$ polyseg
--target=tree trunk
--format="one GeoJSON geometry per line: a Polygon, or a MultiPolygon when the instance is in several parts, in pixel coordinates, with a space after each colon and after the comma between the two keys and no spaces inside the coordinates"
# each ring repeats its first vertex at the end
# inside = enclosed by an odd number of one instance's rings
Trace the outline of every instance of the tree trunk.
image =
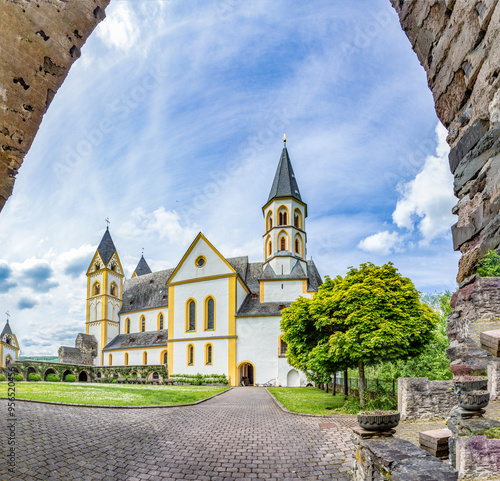
{"type": "Polygon", "coordinates": [[[348,370],[346,369],[343,374],[344,384],[344,400],[346,401],[348,398],[348,392],[349,394],[348,387],[348,370]]]}
{"type": "Polygon", "coordinates": [[[332,395],[335,396],[336,394],[336,373],[334,373],[333,382],[332,395]]]}
{"type": "Polygon", "coordinates": [[[326,381],[324,387],[325,385],[325,393],[328,393],[329,389],[328,384],[328,380],[326,381]]]}
{"type": "Polygon", "coordinates": [[[360,387],[359,385],[360,400],[360,404],[363,410],[364,408],[365,410],[365,380],[364,365],[362,361],[361,360],[358,364],[359,375],[360,387]]]}

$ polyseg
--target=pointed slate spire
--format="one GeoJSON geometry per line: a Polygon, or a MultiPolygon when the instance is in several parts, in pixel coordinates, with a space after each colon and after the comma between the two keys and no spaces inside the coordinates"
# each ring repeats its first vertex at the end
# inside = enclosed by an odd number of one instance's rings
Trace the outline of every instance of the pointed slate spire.
{"type": "Polygon", "coordinates": [[[152,272],[143,255],[142,255],[136,268],[133,274],[134,275],[139,276],[152,273],[152,272]]]}
{"type": "Polygon", "coordinates": [[[302,202],[302,201],[298,186],[287,150],[285,143],[271,189],[268,202],[276,198],[285,197],[292,197],[302,202]]]}
{"type": "Polygon", "coordinates": [[[0,339],[2,339],[6,333],[7,334],[12,335],[12,332],[9,324],[9,320],[7,318],[7,321],[3,329],[1,334],[0,335],[0,339]]]}
{"type": "Polygon", "coordinates": [[[109,227],[107,227],[106,231],[103,236],[97,250],[105,266],[107,265],[112,257],[116,250],[115,246],[112,239],[109,231],[109,227]]]}

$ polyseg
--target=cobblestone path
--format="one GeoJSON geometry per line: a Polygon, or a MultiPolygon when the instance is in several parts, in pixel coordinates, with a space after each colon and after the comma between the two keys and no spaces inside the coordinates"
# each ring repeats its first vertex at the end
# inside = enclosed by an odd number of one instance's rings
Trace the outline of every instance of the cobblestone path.
{"type": "MultiPolygon", "coordinates": [[[[16,406],[17,422],[17,466],[15,476],[6,471],[7,442],[1,441],[0,479],[12,481],[49,480],[126,480],[130,481],[174,479],[213,480],[248,478],[254,479],[291,478],[309,480],[348,480],[347,472],[352,461],[350,431],[341,420],[298,416],[280,411],[264,388],[237,388],[199,405],[181,408],[140,410],[85,408],[17,402],[16,406]]],[[[2,432],[6,431],[5,415],[2,421],[2,432]]],[[[7,412],[4,400],[3,413],[7,412]]]]}

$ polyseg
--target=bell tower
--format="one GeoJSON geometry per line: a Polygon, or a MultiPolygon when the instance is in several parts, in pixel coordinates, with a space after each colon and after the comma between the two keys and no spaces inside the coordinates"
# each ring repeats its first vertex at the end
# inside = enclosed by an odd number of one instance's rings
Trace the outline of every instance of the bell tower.
{"type": "Polygon", "coordinates": [[[121,307],[122,302],[124,274],[119,257],[110,234],[108,225],[86,274],[87,278],[87,292],[86,333],[95,336],[98,343],[97,352],[98,352],[97,363],[104,364],[102,349],[115,337],[119,334],[119,318],[118,313],[121,307]]]}
{"type": "Polygon", "coordinates": [[[307,206],[302,200],[299,189],[288,153],[286,145],[286,134],[283,139],[284,145],[267,203],[262,207],[265,221],[264,248],[264,268],[270,266],[276,275],[290,275],[297,264],[301,265],[303,272],[307,274],[306,249],[307,236],[305,229],[305,219],[307,215],[307,206]]]}

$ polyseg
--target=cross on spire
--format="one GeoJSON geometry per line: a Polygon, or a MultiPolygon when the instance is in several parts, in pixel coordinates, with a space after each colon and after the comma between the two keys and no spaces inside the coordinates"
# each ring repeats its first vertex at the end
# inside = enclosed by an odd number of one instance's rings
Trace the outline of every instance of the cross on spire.
{"type": "Polygon", "coordinates": [[[144,247],[142,247],[142,255],[144,255],[144,247]]]}
{"type": "Polygon", "coordinates": [[[110,221],[108,216],[105,220],[107,224],[107,228],[109,229],[109,227],[110,221]]]}
{"type": "Polygon", "coordinates": [[[10,315],[9,311],[7,310],[5,314],[6,314],[7,318],[7,323],[9,321],[10,315]]]}

